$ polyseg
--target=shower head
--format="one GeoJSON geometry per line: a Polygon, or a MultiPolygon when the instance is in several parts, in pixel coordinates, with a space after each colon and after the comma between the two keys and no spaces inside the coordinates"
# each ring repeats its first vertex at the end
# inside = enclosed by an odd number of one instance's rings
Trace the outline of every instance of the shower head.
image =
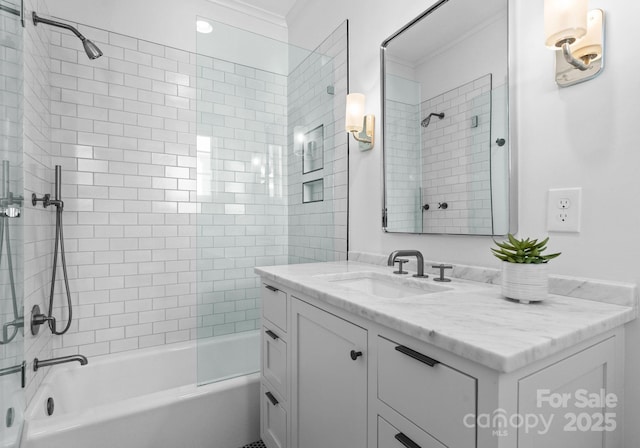
{"type": "Polygon", "coordinates": [[[103,55],[102,51],[91,41],[86,38],[74,27],[68,24],[40,17],[34,10],[32,13],[32,17],[34,25],[37,25],[38,23],[42,23],[57,27],[66,29],[72,32],[82,41],[84,49],[89,59],[95,59],[103,55]]]}
{"type": "Polygon", "coordinates": [[[428,127],[429,124],[432,116],[435,116],[439,118],[439,119],[443,119],[445,116],[445,114],[443,113],[431,113],[431,114],[421,121],[421,126],[425,128],[428,127]]]}
{"type": "Polygon", "coordinates": [[[82,41],[85,51],[90,60],[96,59],[103,55],[102,51],[98,48],[98,46],[88,39],[84,38],[82,41]]]}

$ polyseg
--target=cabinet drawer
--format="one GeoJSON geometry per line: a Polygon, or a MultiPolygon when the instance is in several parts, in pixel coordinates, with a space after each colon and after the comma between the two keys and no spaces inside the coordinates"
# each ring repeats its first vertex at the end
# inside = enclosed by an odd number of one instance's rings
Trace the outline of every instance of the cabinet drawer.
{"type": "Polygon", "coordinates": [[[287,399],[287,344],[279,335],[277,329],[270,329],[268,325],[270,322],[265,322],[267,325],[263,326],[262,341],[263,341],[262,350],[262,375],[276,388],[278,393],[285,399],[287,399]]]}
{"type": "Polygon", "coordinates": [[[475,447],[475,428],[467,428],[464,424],[464,415],[476,413],[476,380],[431,358],[427,354],[378,336],[378,398],[447,446],[465,448],[475,447]]]}
{"type": "Polygon", "coordinates": [[[262,288],[262,302],[263,316],[272,322],[282,330],[286,332],[287,330],[287,294],[275,287],[266,283],[263,283],[262,288]]]}
{"type": "Polygon", "coordinates": [[[287,413],[280,397],[275,391],[271,390],[265,384],[261,384],[261,437],[268,448],[287,448],[287,413]]]}
{"type": "Polygon", "coordinates": [[[377,448],[447,448],[419,429],[409,428],[409,424],[401,430],[392,425],[379,415],[378,418],[378,429],[377,448]]]}

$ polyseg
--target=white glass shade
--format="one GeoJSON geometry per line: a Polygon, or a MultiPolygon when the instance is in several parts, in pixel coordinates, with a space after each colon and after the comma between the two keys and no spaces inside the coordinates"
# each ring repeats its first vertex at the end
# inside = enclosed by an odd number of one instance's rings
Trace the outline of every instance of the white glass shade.
{"type": "Polygon", "coordinates": [[[587,35],[570,47],[575,58],[581,58],[590,54],[592,61],[599,59],[602,55],[602,45],[603,41],[602,30],[602,24],[603,16],[601,10],[594,10],[589,12],[588,17],[588,26],[587,35]]]}
{"type": "Polygon", "coordinates": [[[544,0],[544,7],[545,33],[545,44],[551,48],[557,48],[557,44],[569,39],[579,39],[585,35],[587,31],[588,0],[544,0]]]}
{"type": "Polygon", "coordinates": [[[347,94],[346,109],[345,130],[348,132],[356,131],[357,132],[361,132],[363,128],[364,108],[365,98],[364,94],[356,93],[347,94]]]}

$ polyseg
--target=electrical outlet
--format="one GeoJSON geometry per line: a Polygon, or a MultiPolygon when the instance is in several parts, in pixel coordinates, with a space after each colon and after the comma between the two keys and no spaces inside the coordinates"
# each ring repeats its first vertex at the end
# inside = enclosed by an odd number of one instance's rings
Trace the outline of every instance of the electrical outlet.
{"type": "Polygon", "coordinates": [[[550,189],[548,194],[547,217],[547,230],[559,232],[580,232],[581,216],[581,188],[568,188],[566,189],[550,189]]]}

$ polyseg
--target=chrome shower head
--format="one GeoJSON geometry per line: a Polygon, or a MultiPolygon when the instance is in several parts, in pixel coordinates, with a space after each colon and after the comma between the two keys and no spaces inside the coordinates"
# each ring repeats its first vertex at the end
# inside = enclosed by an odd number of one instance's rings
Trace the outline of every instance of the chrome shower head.
{"type": "Polygon", "coordinates": [[[38,23],[42,23],[57,27],[66,29],[72,32],[82,41],[84,49],[88,57],[93,60],[103,55],[102,51],[91,41],[86,38],[74,27],[68,24],[40,17],[34,10],[32,13],[32,17],[34,25],[37,25],[38,23]]]}
{"type": "Polygon", "coordinates": [[[443,119],[445,116],[445,114],[443,113],[431,113],[431,114],[421,121],[421,126],[425,128],[428,127],[429,124],[432,116],[435,116],[439,118],[439,119],[443,119]]]}
{"type": "Polygon", "coordinates": [[[102,51],[98,48],[98,46],[88,39],[84,38],[82,41],[84,48],[85,51],[90,60],[96,59],[103,55],[102,51]]]}

